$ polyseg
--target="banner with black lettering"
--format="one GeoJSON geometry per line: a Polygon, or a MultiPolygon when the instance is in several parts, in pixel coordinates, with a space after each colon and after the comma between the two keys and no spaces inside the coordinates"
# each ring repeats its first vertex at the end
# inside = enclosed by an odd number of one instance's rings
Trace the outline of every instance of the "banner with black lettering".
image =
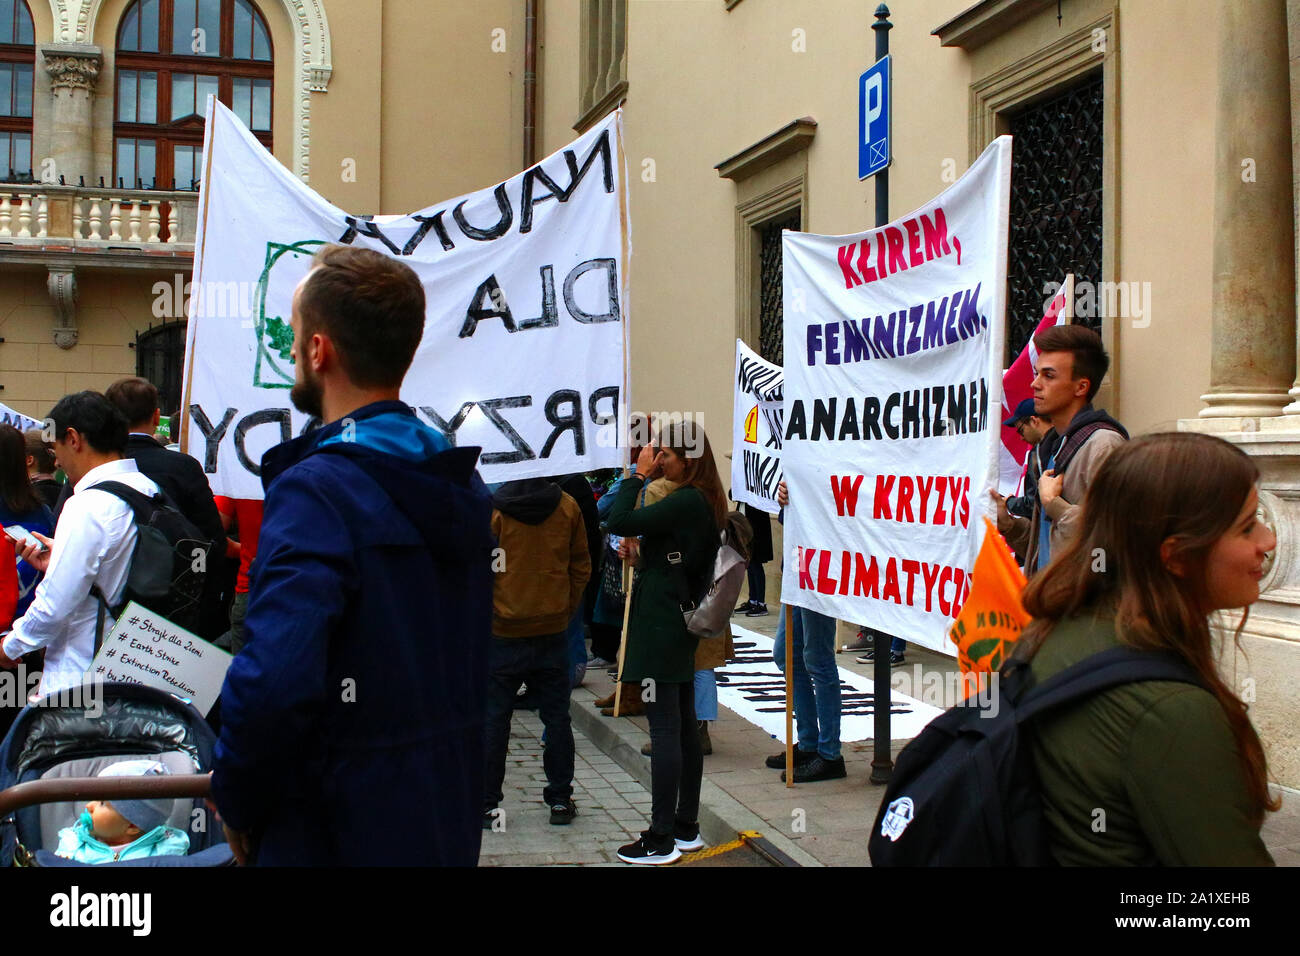
{"type": "Polygon", "coordinates": [[[731,477],[731,498],[776,515],[780,509],[776,502],[776,487],[783,478],[781,457],[784,377],[782,368],[763,359],[738,339],[736,345],[735,388],[733,408],[733,442],[731,477]]]}
{"type": "Polygon", "coordinates": [[[503,183],[407,215],[363,217],[337,209],[278,163],[232,113],[213,99],[208,111],[193,286],[160,292],[188,299],[189,321],[181,448],[204,464],[216,493],[239,498],[262,498],[259,464],[264,451],[317,425],[290,404],[295,377],[291,298],[317,250],[330,242],[363,246],[401,259],[417,271],[426,291],[425,332],[400,397],[458,446],[481,446],[480,473],[489,482],[619,466],[617,418],[627,389],[624,346],[629,238],[619,111],[565,148],[503,183]]]}
{"type": "Polygon", "coordinates": [[[998,478],[1011,146],[1010,136],[992,142],[960,180],[931,202],[883,227],[860,235],[833,237],[783,232],[785,415],[783,461],[790,499],[785,518],[783,601],[876,629],[951,655],[946,629],[962,606],[982,537],[981,514],[994,515],[990,493],[998,478]]]}

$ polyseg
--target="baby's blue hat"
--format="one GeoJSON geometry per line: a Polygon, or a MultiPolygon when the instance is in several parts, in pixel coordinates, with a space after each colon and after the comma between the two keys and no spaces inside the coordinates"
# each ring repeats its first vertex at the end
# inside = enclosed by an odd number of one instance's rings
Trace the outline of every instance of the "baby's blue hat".
{"type": "MultiPolygon", "coordinates": [[[[172,811],[175,801],[171,798],[160,798],[140,799],[114,799],[109,801],[114,809],[143,832],[148,832],[166,821],[172,811]]],[[[99,778],[116,777],[170,775],[167,767],[159,761],[146,759],[137,759],[118,762],[107,767],[98,774],[99,778]]]]}

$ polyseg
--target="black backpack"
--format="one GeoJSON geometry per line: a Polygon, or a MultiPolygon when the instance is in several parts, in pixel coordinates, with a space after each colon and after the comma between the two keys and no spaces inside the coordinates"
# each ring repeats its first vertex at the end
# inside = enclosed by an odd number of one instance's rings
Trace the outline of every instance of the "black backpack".
{"type": "MultiPolygon", "coordinates": [[[[123,500],[132,510],[138,535],[130,564],[122,601],[111,609],[116,618],[131,600],[160,615],[179,627],[195,632],[199,629],[201,604],[213,544],[161,493],[151,497],[123,483],[109,481],[92,485],[88,490],[103,490],[123,500]]],[[[97,584],[91,590],[99,605],[96,626],[95,648],[97,653],[104,637],[103,630],[108,601],[97,584]]]]}
{"type": "Polygon", "coordinates": [[[969,705],[955,706],[933,720],[900,754],[870,835],[869,852],[873,866],[1052,866],[1029,734],[1021,734],[1021,725],[1041,714],[1117,686],[1138,681],[1160,680],[1202,684],[1190,665],[1171,654],[1116,647],[1088,657],[1026,692],[1027,664],[1011,664],[997,683],[995,700],[985,706],[974,696],[969,705]]]}

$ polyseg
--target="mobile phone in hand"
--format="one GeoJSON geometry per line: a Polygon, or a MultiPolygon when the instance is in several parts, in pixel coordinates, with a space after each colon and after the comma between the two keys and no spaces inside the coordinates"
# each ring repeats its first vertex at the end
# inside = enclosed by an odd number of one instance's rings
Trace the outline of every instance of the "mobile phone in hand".
{"type": "Polygon", "coordinates": [[[43,551],[48,549],[48,546],[35,537],[32,533],[20,525],[4,526],[4,533],[9,537],[18,545],[22,547],[32,545],[43,551]]]}

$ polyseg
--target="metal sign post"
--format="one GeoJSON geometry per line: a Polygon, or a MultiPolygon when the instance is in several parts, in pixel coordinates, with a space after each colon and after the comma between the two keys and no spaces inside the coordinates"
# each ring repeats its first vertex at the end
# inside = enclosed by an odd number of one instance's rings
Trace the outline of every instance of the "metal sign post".
{"type": "MultiPolygon", "coordinates": [[[[876,66],[862,75],[860,83],[860,178],[866,178],[862,173],[862,149],[876,156],[875,187],[875,224],[878,228],[889,223],[888,200],[888,166],[891,160],[889,139],[890,105],[889,30],[893,28],[888,19],[890,11],[883,2],[877,7],[874,16],[876,66]],[[879,78],[879,97],[875,112],[875,126],[867,121],[872,112],[865,98],[873,71],[878,71],[874,75],[879,78]],[[869,141],[871,135],[879,136],[883,126],[883,148],[878,139],[869,141]]],[[[893,771],[891,743],[891,637],[875,629],[873,638],[874,656],[873,680],[874,686],[874,745],[870,782],[877,784],[888,783],[893,771]]]]}

